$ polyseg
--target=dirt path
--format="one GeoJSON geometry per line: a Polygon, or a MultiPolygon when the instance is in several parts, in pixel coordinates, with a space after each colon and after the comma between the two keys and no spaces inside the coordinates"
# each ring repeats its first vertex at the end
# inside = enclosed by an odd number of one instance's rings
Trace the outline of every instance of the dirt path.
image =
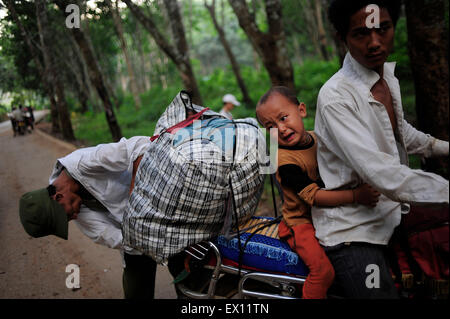
{"type": "MultiPolygon", "coordinates": [[[[0,131],[0,234],[0,298],[122,298],[122,266],[119,252],[96,244],[83,235],[73,223],[69,223],[69,239],[66,241],[53,236],[35,239],[26,234],[20,223],[18,213],[19,196],[28,191],[44,187],[48,184],[48,178],[56,159],[71,152],[70,149],[51,140],[36,132],[22,136],[13,137],[12,131],[0,131]],[[80,266],[81,288],[77,290],[68,289],[65,284],[68,275],[65,271],[67,264],[76,264],[80,266]]],[[[176,298],[175,292],[167,268],[158,266],[157,280],[155,298],[176,298]]]]}

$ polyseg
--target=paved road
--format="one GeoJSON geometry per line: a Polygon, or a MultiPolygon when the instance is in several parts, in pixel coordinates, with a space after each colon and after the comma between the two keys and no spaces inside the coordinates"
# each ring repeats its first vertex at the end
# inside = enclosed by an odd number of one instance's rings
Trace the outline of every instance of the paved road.
{"type": "MultiPolygon", "coordinates": [[[[83,235],[72,222],[69,226],[69,237],[67,241],[51,236],[36,239],[27,235],[21,226],[18,215],[18,202],[21,195],[28,191],[46,186],[53,164],[57,158],[68,154],[71,150],[35,132],[21,136],[14,137],[10,126],[3,122],[0,126],[0,147],[1,151],[0,172],[0,298],[122,298],[122,266],[119,252],[96,244],[83,235]],[[65,267],[69,264],[80,265],[81,289],[76,290],[68,289],[65,284],[68,274],[65,267]]],[[[175,292],[166,267],[158,266],[155,297],[159,299],[176,298],[175,292]]]]}

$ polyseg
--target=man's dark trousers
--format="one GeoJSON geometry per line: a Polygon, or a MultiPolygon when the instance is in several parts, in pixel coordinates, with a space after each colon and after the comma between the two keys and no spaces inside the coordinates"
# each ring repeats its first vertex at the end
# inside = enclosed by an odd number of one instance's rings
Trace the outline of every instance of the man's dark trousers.
{"type": "Polygon", "coordinates": [[[333,266],[335,271],[335,277],[334,288],[338,294],[345,298],[360,299],[398,299],[399,297],[390,270],[387,257],[387,246],[370,244],[366,243],[353,242],[351,243],[345,243],[334,246],[324,247],[325,251],[333,266]]]}
{"type": "Polygon", "coordinates": [[[123,273],[123,286],[125,299],[154,299],[155,281],[157,264],[151,257],[144,255],[131,255],[124,252],[125,266],[123,273]]]}

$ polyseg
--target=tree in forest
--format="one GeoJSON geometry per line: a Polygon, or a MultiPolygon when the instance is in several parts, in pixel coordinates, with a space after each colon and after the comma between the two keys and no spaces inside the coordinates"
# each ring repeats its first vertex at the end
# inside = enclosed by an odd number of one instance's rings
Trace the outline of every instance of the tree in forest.
{"type": "Polygon", "coordinates": [[[57,100],[56,101],[58,109],[58,113],[61,126],[61,130],[63,137],[67,140],[75,140],[75,138],[71,122],[67,102],[65,97],[64,86],[61,77],[60,71],[56,65],[55,54],[54,55],[55,48],[52,42],[52,36],[47,15],[47,9],[44,0],[37,0],[35,4],[36,6],[36,14],[38,27],[40,38],[41,49],[43,54],[46,72],[50,85],[52,85],[57,100]]]}
{"type": "MultiPolygon", "coordinates": [[[[56,134],[61,132],[61,126],[58,111],[58,106],[55,97],[53,86],[48,77],[48,73],[45,68],[45,67],[41,62],[41,53],[37,46],[34,44],[33,37],[25,27],[20,18],[16,10],[17,3],[16,5],[13,0],[5,0],[8,10],[13,22],[17,25],[27,47],[25,48],[31,55],[40,76],[45,91],[50,101],[50,115],[52,124],[51,131],[56,134]]],[[[28,24],[32,20],[30,16],[35,16],[35,10],[34,5],[27,3],[23,4],[24,5],[33,8],[33,14],[29,13],[29,16],[26,21],[28,24]]],[[[37,30],[37,26],[33,25],[33,29],[37,30]]]]}
{"type": "Polygon", "coordinates": [[[46,71],[49,81],[52,85],[57,99],[56,101],[58,108],[58,113],[61,126],[61,130],[63,137],[67,140],[75,140],[75,136],[73,132],[72,124],[70,120],[70,115],[64,91],[64,85],[61,79],[61,73],[57,66],[54,52],[55,48],[52,42],[52,35],[50,30],[50,26],[47,15],[47,8],[44,0],[36,0],[36,14],[40,40],[41,48],[44,59],[46,71]]]}
{"type": "Polygon", "coordinates": [[[150,46],[150,41],[154,42],[146,32],[142,32],[142,25],[136,20],[134,16],[130,13],[127,17],[128,23],[124,25],[126,33],[133,33],[133,36],[131,38],[131,47],[134,48],[137,54],[137,58],[133,59],[134,63],[138,65],[138,67],[135,66],[134,70],[137,70],[137,76],[139,84],[140,92],[146,91],[150,89],[152,84],[150,79],[150,75],[153,70],[153,63],[152,59],[145,57],[151,51],[150,46]]]}
{"type": "Polygon", "coordinates": [[[282,11],[281,0],[265,0],[265,6],[268,28],[268,32],[261,31],[256,22],[254,14],[250,13],[248,6],[245,0],[228,0],[234,12],[238,19],[241,27],[246,34],[255,50],[259,55],[270,77],[272,85],[283,85],[295,89],[293,70],[287,51],[285,40],[285,34],[282,21],[282,11]]]}
{"type": "Polygon", "coordinates": [[[47,11],[46,5],[44,0],[36,0],[36,13],[40,38],[40,42],[46,68],[46,72],[50,82],[53,87],[57,100],[59,118],[61,125],[61,129],[63,136],[66,140],[75,140],[73,129],[71,123],[70,117],[64,91],[64,86],[61,80],[60,72],[56,66],[55,54],[54,53],[55,48],[52,44],[52,37],[46,11],[47,11]]]}
{"type": "Polygon", "coordinates": [[[322,4],[322,0],[301,0],[297,1],[300,8],[299,9],[306,23],[306,29],[309,35],[309,38],[313,45],[316,53],[320,58],[326,60],[330,60],[330,55],[328,51],[328,41],[323,17],[324,13],[322,4]]]}
{"type": "MultiPolygon", "coordinates": [[[[449,75],[448,52],[448,21],[445,16],[448,11],[448,1],[442,0],[415,0],[413,1],[404,1],[406,10],[409,48],[411,64],[415,84],[416,98],[416,108],[418,128],[424,132],[441,139],[449,140],[449,75]]],[[[427,159],[424,169],[442,174],[448,178],[448,159],[427,159]]]]}
{"type": "Polygon", "coordinates": [[[72,36],[69,34],[67,38],[69,39],[66,52],[62,51],[59,52],[58,57],[64,64],[66,70],[65,75],[66,77],[65,82],[69,84],[77,96],[81,106],[80,112],[83,114],[88,111],[88,101],[90,97],[91,91],[89,85],[89,80],[78,48],[72,36]]]}
{"type": "Polygon", "coordinates": [[[204,4],[210,14],[211,18],[219,36],[219,38],[230,61],[232,69],[243,96],[243,100],[244,104],[248,107],[252,107],[253,103],[249,95],[248,91],[241,74],[239,65],[232,51],[229,43],[226,38],[224,29],[220,26],[216,16],[215,5],[215,0],[212,0],[212,4],[208,4],[207,0],[205,0],[204,4]]]}
{"type": "MultiPolygon", "coordinates": [[[[72,34],[76,42],[79,47],[88,68],[88,73],[92,84],[95,88],[103,104],[104,109],[107,122],[114,142],[116,142],[120,140],[122,136],[121,130],[115,115],[111,98],[98,62],[95,54],[88,38],[80,28],[71,28],[72,34]]],[[[75,0],[55,0],[55,2],[61,11],[66,17],[70,14],[64,9],[75,0]]]]}
{"type": "Polygon", "coordinates": [[[111,0],[105,0],[108,7],[112,16],[115,30],[119,39],[121,49],[122,49],[127,67],[130,88],[132,93],[136,108],[140,108],[142,105],[141,100],[139,94],[140,90],[137,83],[127,44],[125,39],[124,34],[120,13],[118,9],[118,0],[116,2],[116,6],[112,5],[111,0]]]}
{"type": "Polygon", "coordinates": [[[173,44],[169,43],[167,40],[159,30],[151,16],[145,15],[139,7],[130,0],[123,0],[136,18],[152,36],[158,46],[169,58],[176,66],[181,76],[181,78],[186,90],[191,93],[193,102],[202,105],[203,103],[190,60],[189,53],[189,48],[187,43],[183,24],[177,0],[165,0],[163,1],[168,14],[169,24],[172,32],[173,44]]]}
{"type": "Polygon", "coordinates": [[[328,45],[326,33],[324,25],[323,12],[321,0],[314,0],[314,13],[317,25],[318,35],[320,47],[320,50],[322,55],[325,60],[329,60],[330,59],[330,55],[328,51],[328,45]]]}

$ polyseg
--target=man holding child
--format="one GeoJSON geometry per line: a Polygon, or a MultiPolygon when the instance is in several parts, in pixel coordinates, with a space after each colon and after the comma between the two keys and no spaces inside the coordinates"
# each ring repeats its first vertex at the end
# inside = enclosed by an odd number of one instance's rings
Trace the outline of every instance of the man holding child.
{"type": "Polygon", "coordinates": [[[346,44],[348,51],[342,67],[321,89],[318,97],[315,130],[318,140],[317,159],[320,173],[326,189],[352,188],[364,181],[381,193],[377,206],[373,208],[357,204],[334,207],[313,207],[312,215],[317,237],[334,267],[336,284],[342,288],[346,298],[398,298],[386,259],[385,250],[395,228],[400,222],[401,216],[409,211],[409,204],[421,205],[438,204],[449,205],[449,182],[438,175],[408,168],[408,154],[418,154],[426,157],[437,156],[448,156],[449,144],[418,131],[404,120],[399,82],[394,74],[395,63],[386,63],[387,59],[393,48],[395,27],[400,11],[400,1],[370,0],[349,1],[334,0],[329,9],[329,17],[341,40],[346,44]],[[372,28],[366,25],[371,11],[366,6],[376,4],[379,9],[379,26],[372,28]],[[366,281],[370,267],[379,269],[380,287],[367,287],[366,281]]]}
{"type": "Polygon", "coordinates": [[[318,98],[314,132],[306,132],[302,120],[306,115],[306,105],[298,101],[293,91],[283,87],[273,87],[260,99],[256,111],[259,122],[267,129],[274,128],[278,129],[278,176],[285,198],[283,205],[283,219],[279,227],[279,236],[287,241],[311,270],[303,287],[303,298],[325,298],[329,287],[334,282],[339,294],[347,298],[398,298],[386,255],[387,245],[403,214],[408,213],[410,204],[420,205],[441,204],[449,206],[449,182],[438,175],[408,168],[408,154],[418,154],[424,156],[448,156],[449,144],[418,131],[404,120],[399,84],[394,74],[395,63],[385,63],[393,47],[395,26],[400,12],[400,1],[370,0],[351,1],[334,0],[329,7],[329,18],[348,50],[343,66],[321,89],[318,98]],[[379,16],[379,25],[373,25],[369,18],[374,9],[379,16]],[[367,284],[369,276],[373,271],[378,278],[375,285],[367,284]]]}

